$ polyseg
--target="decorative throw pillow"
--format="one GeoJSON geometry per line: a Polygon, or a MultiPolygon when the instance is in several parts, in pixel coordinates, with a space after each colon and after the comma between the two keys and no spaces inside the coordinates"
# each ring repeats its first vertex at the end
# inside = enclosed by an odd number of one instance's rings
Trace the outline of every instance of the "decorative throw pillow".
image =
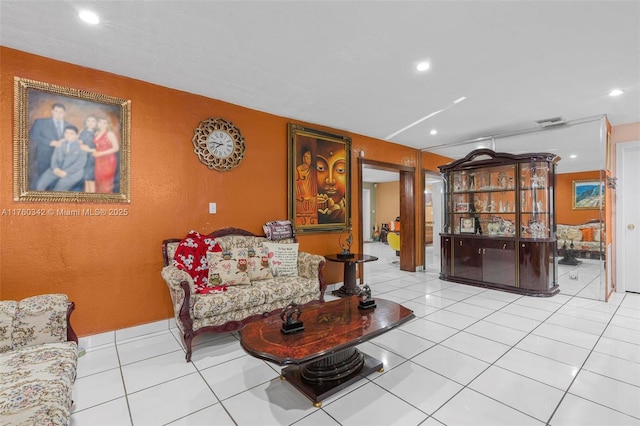
{"type": "Polygon", "coordinates": [[[281,220],[277,221],[271,221],[266,223],[263,227],[264,232],[267,239],[275,241],[294,237],[293,224],[288,220],[281,220]]]}
{"type": "Polygon", "coordinates": [[[246,251],[247,267],[247,272],[251,281],[256,281],[274,278],[269,268],[268,251],[267,247],[261,246],[263,247],[244,249],[237,249],[246,251]]]}
{"type": "Polygon", "coordinates": [[[578,228],[571,226],[567,231],[567,239],[572,241],[577,242],[582,240],[582,234],[578,228]]]}
{"type": "Polygon", "coordinates": [[[585,227],[587,228],[580,228],[580,230],[582,234],[582,241],[587,242],[593,241],[593,228],[589,227],[585,227]]]}
{"type": "Polygon", "coordinates": [[[297,264],[299,243],[284,244],[276,243],[262,243],[268,250],[269,267],[273,276],[297,276],[298,274],[297,264]]]}
{"type": "Polygon", "coordinates": [[[556,236],[557,240],[566,240],[567,238],[567,232],[568,226],[559,224],[557,226],[556,232],[556,236]]]}
{"type": "Polygon", "coordinates": [[[209,271],[208,278],[209,286],[224,285],[230,286],[233,285],[247,285],[251,284],[249,276],[247,272],[248,264],[248,249],[244,248],[227,250],[220,252],[213,252],[207,253],[207,258],[209,266],[209,271]]]}
{"type": "Polygon", "coordinates": [[[192,229],[188,234],[179,244],[176,250],[173,261],[173,266],[185,271],[192,277],[194,284],[196,293],[218,293],[226,290],[225,286],[209,286],[208,279],[208,275],[209,267],[207,257],[207,252],[221,252],[222,249],[215,239],[206,235],[202,235],[192,229]]]}

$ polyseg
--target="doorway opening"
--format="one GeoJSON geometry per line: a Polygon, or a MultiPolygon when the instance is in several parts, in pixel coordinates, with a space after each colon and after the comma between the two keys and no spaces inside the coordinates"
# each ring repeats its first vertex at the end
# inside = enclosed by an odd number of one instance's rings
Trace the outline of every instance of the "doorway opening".
{"type": "Polygon", "coordinates": [[[414,190],[415,168],[386,163],[358,158],[359,183],[361,197],[359,207],[360,226],[359,233],[360,248],[362,251],[369,230],[373,231],[372,237],[378,232],[379,243],[384,243],[385,233],[394,232],[400,235],[399,266],[401,270],[415,272],[417,263],[416,254],[415,200],[414,190]],[[385,199],[381,200],[383,186],[392,195],[385,195],[385,199]],[[369,207],[365,206],[369,198],[369,207]]]}

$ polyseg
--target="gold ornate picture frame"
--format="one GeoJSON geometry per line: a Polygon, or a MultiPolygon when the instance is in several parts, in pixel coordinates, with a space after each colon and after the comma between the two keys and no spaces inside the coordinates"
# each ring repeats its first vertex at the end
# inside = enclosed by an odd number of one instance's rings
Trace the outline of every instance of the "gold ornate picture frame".
{"type": "Polygon", "coordinates": [[[288,172],[289,200],[288,205],[289,219],[294,226],[296,233],[312,232],[339,231],[343,232],[351,228],[350,212],[351,176],[351,138],[347,136],[340,136],[288,123],[289,151],[289,165],[288,172]]]}
{"type": "Polygon", "coordinates": [[[105,95],[22,78],[14,77],[14,201],[130,203],[130,101],[105,95]]]}
{"type": "Polygon", "coordinates": [[[604,208],[605,192],[605,182],[598,180],[573,180],[572,205],[573,210],[588,209],[597,209],[604,208]]]}

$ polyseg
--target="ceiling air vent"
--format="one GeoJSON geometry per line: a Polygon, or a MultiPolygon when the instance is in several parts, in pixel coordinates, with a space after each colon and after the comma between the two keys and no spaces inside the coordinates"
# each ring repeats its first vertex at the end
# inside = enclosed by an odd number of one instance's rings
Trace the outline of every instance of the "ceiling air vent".
{"type": "Polygon", "coordinates": [[[536,122],[540,127],[544,128],[561,125],[565,124],[567,122],[562,117],[558,116],[558,117],[549,118],[547,119],[537,120],[536,122]]]}

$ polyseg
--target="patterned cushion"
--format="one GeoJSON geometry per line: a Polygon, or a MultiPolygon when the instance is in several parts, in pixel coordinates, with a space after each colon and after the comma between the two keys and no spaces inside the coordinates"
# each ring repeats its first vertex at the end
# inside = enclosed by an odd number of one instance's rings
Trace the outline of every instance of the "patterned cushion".
{"type": "Polygon", "coordinates": [[[265,301],[265,293],[260,289],[253,286],[230,286],[226,292],[215,294],[199,294],[194,297],[193,314],[194,318],[205,318],[226,313],[235,310],[244,308],[245,309],[261,306],[265,301]]]}
{"type": "Polygon", "coordinates": [[[286,244],[272,243],[264,243],[263,245],[268,248],[269,266],[273,276],[298,276],[298,271],[297,267],[298,259],[298,252],[299,244],[297,243],[286,244]]]}
{"type": "Polygon", "coordinates": [[[0,354],[0,417],[2,425],[69,425],[71,407],[72,386],[76,377],[77,355],[77,347],[75,342],[63,342],[24,347],[15,350],[0,354]]]}
{"type": "Polygon", "coordinates": [[[573,240],[574,242],[581,241],[582,239],[582,234],[577,226],[575,227],[572,226],[567,229],[566,234],[566,238],[569,240],[573,240]]]}
{"type": "Polygon", "coordinates": [[[257,287],[263,290],[265,294],[265,303],[269,304],[280,301],[293,301],[305,295],[314,294],[319,298],[319,287],[317,278],[308,279],[310,278],[280,276],[272,279],[254,283],[254,287],[257,287]]]}
{"type": "Polygon", "coordinates": [[[209,316],[204,318],[196,318],[193,322],[193,329],[199,329],[208,326],[218,326],[226,323],[230,321],[241,321],[252,315],[257,315],[286,307],[290,302],[294,302],[300,305],[319,299],[319,293],[312,295],[303,295],[291,301],[279,301],[269,304],[265,304],[247,308],[242,307],[222,314],[209,316]]]}
{"type": "Polygon", "coordinates": [[[209,286],[220,286],[247,285],[251,284],[249,276],[247,272],[248,264],[248,249],[241,248],[239,249],[233,249],[220,252],[211,252],[207,253],[207,258],[209,265],[209,272],[208,276],[209,286]]]}
{"type": "Polygon", "coordinates": [[[13,324],[12,336],[15,348],[26,346],[31,346],[46,343],[66,342],[66,330],[67,326],[66,319],[67,306],[68,300],[65,294],[48,294],[30,297],[19,301],[13,324]]]}
{"type": "Polygon", "coordinates": [[[272,279],[254,282],[251,286],[230,286],[227,292],[218,294],[200,294],[194,297],[193,314],[196,320],[201,320],[213,317],[219,318],[237,311],[248,311],[252,314],[267,312],[275,308],[269,309],[274,304],[278,307],[286,307],[290,302],[303,303],[319,298],[320,292],[317,278],[309,279],[298,277],[278,277],[272,279]]]}
{"type": "Polygon", "coordinates": [[[263,230],[267,239],[275,241],[294,237],[294,232],[292,223],[288,220],[279,220],[277,221],[272,221],[268,222],[263,226],[263,230]]]}
{"type": "Polygon", "coordinates": [[[268,255],[268,249],[261,245],[260,247],[247,249],[247,272],[251,281],[258,281],[273,278],[269,268],[268,255]]]}
{"type": "Polygon", "coordinates": [[[584,228],[580,228],[580,230],[582,234],[582,241],[585,242],[590,242],[594,241],[593,237],[594,231],[594,229],[590,227],[586,227],[584,228]]]}
{"type": "Polygon", "coordinates": [[[210,286],[208,281],[209,267],[207,259],[207,252],[219,252],[223,250],[212,237],[204,236],[197,232],[192,230],[188,234],[177,246],[173,258],[173,265],[179,269],[186,271],[192,278],[196,293],[208,293],[224,291],[224,287],[218,286],[210,286]]]}
{"type": "Polygon", "coordinates": [[[12,337],[13,333],[13,319],[16,313],[18,305],[18,301],[0,301],[0,354],[14,348],[12,337]]]}

